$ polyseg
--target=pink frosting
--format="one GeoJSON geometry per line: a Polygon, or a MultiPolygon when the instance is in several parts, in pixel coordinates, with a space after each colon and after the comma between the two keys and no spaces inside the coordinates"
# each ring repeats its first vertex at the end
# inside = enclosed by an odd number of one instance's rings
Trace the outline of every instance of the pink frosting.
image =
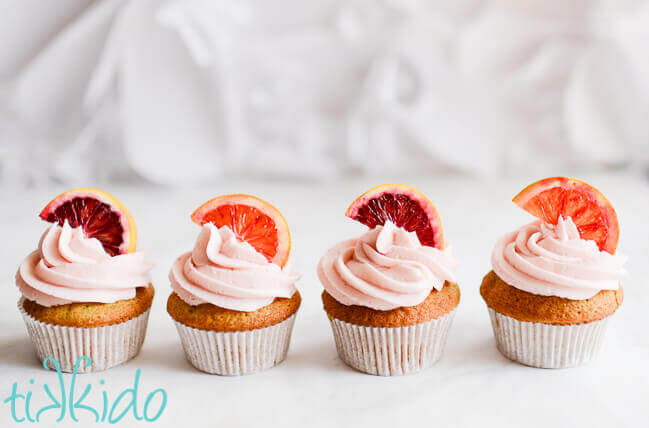
{"type": "Polygon", "coordinates": [[[202,228],[192,252],[185,253],[176,259],[169,274],[172,288],[184,302],[193,306],[204,303],[208,303],[228,309],[247,312],[256,310],[272,303],[276,297],[289,298],[296,292],[295,283],[300,275],[291,272],[289,268],[282,269],[277,265],[268,261],[264,255],[256,251],[249,243],[238,240],[232,230],[226,226],[219,228],[208,222],[202,228]]]}
{"type": "Polygon", "coordinates": [[[588,299],[602,290],[616,290],[619,286],[619,281],[626,273],[623,267],[627,257],[599,250],[595,241],[581,239],[577,228],[569,217],[560,218],[556,226],[537,221],[505,235],[497,242],[492,255],[492,263],[494,271],[505,282],[521,290],[539,295],[559,297],[576,300],[588,299]]]}
{"type": "Polygon", "coordinates": [[[415,233],[396,226],[390,222],[370,230],[357,239],[351,239],[340,243],[328,250],[319,262],[318,275],[326,291],[339,302],[345,305],[358,305],[377,310],[389,310],[401,307],[418,305],[431,293],[432,289],[441,290],[446,281],[455,282],[453,271],[458,267],[448,248],[442,251],[432,247],[422,246],[415,233]]]}
{"type": "Polygon", "coordinates": [[[110,303],[135,297],[137,287],[149,286],[150,280],[150,271],[154,264],[146,260],[143,252],[138,252],[111,257],[104,249],[100,241],[95,238],[87,238],[81,228],[71,228],[67,222],[62,226],[52,224],[42,236],[37,250],[28,255],[20,266],[16,276],[16,283],[24,297],[46,307],[78,302],[110,303]]]}

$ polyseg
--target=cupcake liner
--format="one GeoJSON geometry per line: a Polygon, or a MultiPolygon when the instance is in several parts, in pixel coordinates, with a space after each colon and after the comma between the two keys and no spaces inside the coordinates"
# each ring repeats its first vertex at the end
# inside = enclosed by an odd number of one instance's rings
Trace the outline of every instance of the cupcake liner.
{"type": "Polygon", "coordinates": [[[180,337],[187,360],[199,370],[211,374],[235,376],[249,374],[271,368],[283,361],[287,355],[296,313],[285,320],[277,324],[264,328],[246,331],[228,332],[222,332],[192,328],[174,320],[180,337]]]}
{"type": "Polygon", "coordinates": [[[340,357],[347,365],[362,372],[375,375],[386,376],[403,375],[417,372],[433,365],[441,358],[447,340],[448,332],[452,323],[456,309],[437,319],[422,323],[401,327],[370,327],[353,324],[335,318],[330,319],[337,350],[340,357]]]}
{"type": "MultiPolygon", "coordinates": [[[[18,307],[22,315],[30,337],[34,345],[38,358],[42,361],[49,357],[57,360],[62,372],[73,372],[76,361],[83,356],[91,358],[92,363],[89,368],[82,362],[77,369],[77,373],[84,373],[101,371],[128,361],[138,354],[145,338],[150,309],[136,317],[121,323],[113,325],[89,328],[63,326],[41,322],[30,315],[23,309],[24,297],[18,301],[18,307]]],[[[47,366],[55,370],[54,365],[50,362],[47,366]]]]}
{"type": "Polygon", "coordinates": [[[488,308],[498,350],[507,358],[525,365],[541,368],[567,368],[584,364],[591,360],[598,352],[602,343],[609,317],[589,323],[570,325],[556,325],[540,323],[519,321],[488,308]]]}

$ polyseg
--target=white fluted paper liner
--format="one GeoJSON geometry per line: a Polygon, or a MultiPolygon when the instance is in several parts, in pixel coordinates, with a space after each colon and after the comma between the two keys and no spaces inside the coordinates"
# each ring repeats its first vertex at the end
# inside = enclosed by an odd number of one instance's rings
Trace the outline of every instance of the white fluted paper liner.
{"type": "Polygon", "coordinates": [[[402,375],[414,373],[429,367],[436,363],[442,356],[456,309],[437,319],[422,323],[401,327],[370,327],[353,324],[334,318],[330,320],[337,350],[340,357],[347,365],[362,372],[375,375],[386,376],[402,375]]]}
{"type": "MultiPolygon", "coordinates": [[[[42,361],[49,357],[57,360],[62,372],[73,372],[75,364],[79,357],[86,356],[92,359],[92,365],[86,368],[84,363],[79,365],[77,372],[82,373],[101,371],[128,361],[138,354],[145,338],[150,309],[136,317],[121,323],[113,325],[89,328],[63,326],[41,322],[30,315],[23,308],[24,299],[22,297],[17,304],[22,315],[30,337],[34,345],[38,358],[42,361]]],[[[53,365],[49,364],[50,369],[56,369],[53,365]]]]}
{"type": "Polygon", "coordinates": [[[246,331],[228,332],[221,332],[192,328],[174,320],[180,337],[187,360],[196,368],[206,373],[232,376],[249,374],[270,368],[282,362],[287,355],[296,313],[285,320],[277,324],[264,328],[246,331]]]}
{"type": "Polygon", "coordinates": [[[541,368],[567,368],[584,364],[591,360],[598,352],[602,343],[609,317],[594,322],[572,325],[557,325],[519,321],[488,308],[498,350],[507,358],[525,365],[541,368]]]}

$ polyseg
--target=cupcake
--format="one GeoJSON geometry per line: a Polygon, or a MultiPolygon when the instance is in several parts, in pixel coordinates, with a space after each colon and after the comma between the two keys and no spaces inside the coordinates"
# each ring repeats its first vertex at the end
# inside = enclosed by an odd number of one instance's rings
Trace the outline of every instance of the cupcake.
{"type": "Polygon", "coordinates": [[[144,253],[136,251],[137,232],[133,218],[126,208],[114,197],[98,189],[74,189],[53,199],[41,212],[40,217],[51,224],[42,235],[37,250],[28,255],[20,266],[16,275],[16,283],[22,295],[18,305],[39,359],[55,370],[57,364],[64,373],[76,371],[80,373],[104,370],[127,361],[137,355],[144,341],[149,313],[154,294],[149,273],[153,264],[146,259],[144,253]]]}
{"type": "Polygon", "coordinates": [[[415,189],[401,184],[386,184],[374,188],[357,198],[348,209],[346,215],[370,227],[360,237],[346,240],[334,246],[325,253],[318,264],[318,275],[323,286],[322,300],[333,331],[334,339],[339,356],[350,367],[369,374],[387,376],[413,373],[431,366],[441,357],[460,296],[460,292],[454,276],[457,263],[444,243],[440,219],[434,205],[421,193],[415,189]]]}
{"type": "Polygon", "coordinates": [[[619,231],[615,210],[602,194],[590,185],[574,179],[556,177],[542,180],[529,186],[513,199],[515,203],[539,219],[503,236],[496,244],[492,256],[492,270],[483,279],[480,292],[487,305],[498,349],[506,358],[530,366],[544,368],[564,368],[584,364],[593,358],[600,348],[607,324],[622,302],[624,294],[619,280],[626,274],[623,266],[627,258],[616,253],[619,231]]]}
{"type": "Polygon", "coordinates": [[[172,291],[167,304],[168,312],[175,322],[187,360],[198,369],[207,373],[222,375],[243,375],[270,368],[280,363],[286,357],[296,314],[302,300],[294,285],[300,276],[292,272],[290,258],[290,237],[288,225],[277,209],[261,199],[246,195],[227,195],[212,199],[201,206],[192,215],[192,220],[201,226],[194,248],[176,259],[169,274],[172,291]]]}

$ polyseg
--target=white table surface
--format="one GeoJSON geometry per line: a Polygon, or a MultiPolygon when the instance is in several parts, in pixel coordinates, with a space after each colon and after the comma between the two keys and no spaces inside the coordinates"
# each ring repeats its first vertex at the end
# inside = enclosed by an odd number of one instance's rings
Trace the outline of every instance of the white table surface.
{"type": "MultiPolygon", "coordinates": [[[[349,369],[337,357],[330,328],[320,303],[321,286],[315,272],[319,256],[337,241],[361,233],[365,228],[344,217],[344,211],[353,198],[380,180],[363,179],[323,184],[290,185],[266,181],[225,181],[209,188],[173,189],[146,187],[103,186],[131,208],[139,227],[139,245],[157,265],[152,272],[157,292],[143,349],[136,359],[105,372],[79,376],[78,385],[92,384],[89,404],[99,406],[99,380],[105,380],[105,390],[113,397],[132,384],[136,368],[142,370],[139,399],[154,388],[164,387],[168,394],[167,408],[154,426],[262,426],[305,427],[422,425],[431,426],[540,426],[649,426],[649,368],[649,309],[649,184],[638,176],[589,175],[581,176],[601,189],[616,206],[621,226],[620,251],[629,256],[624,305],[616,314],[599,357],[586,367],[561,370],[541,370],[514,364],[500,355],[495,347],[487,311],[477,291],[482,277],[490,268],[490,253],[496,238],[532,219],[509,200],[532,179],[528,177],[503,180],[390,178],[412,184],[429,195],[441,212],[445,234],[461,264],[458,274],[462,298],[443,358],[435,367],[415,375],[387,378],[365,375],[349,369]],[[175,328],[164,308],[169,291],[167,272],[175,256],[191,248],[199,230],[188,217],[197,205],[220,193],[248,192],[270,200],[283,211],[291,228],[296,269],[304,275],[297,285],[303,296],[288,357],[280,366],[259,374],[232,378],[207,375],[195,370],[185,360],[175,328]]],[[[63,188],[22,191],[1,189],[0,230],[3,238],[0,271],[6,283],[0,288],[0,426],[12,426],[8,405],[1,402],[10,394],[14,380],[25,393],[30,379],[34,379],[34,402],[46,403],[40,384],[56,384],[56,376],[39,366],[15,304],[19,296],[14,284],[14,272],[24,256],[34,249],[45,226],[36,216],[45,203],[63,188]]],[[[54,423],[55,415],[45,413],[37,426],[66,426],[54,423]]],[[[134,420],[127,416],[116,426],[131,426],[134,420]]]]}

